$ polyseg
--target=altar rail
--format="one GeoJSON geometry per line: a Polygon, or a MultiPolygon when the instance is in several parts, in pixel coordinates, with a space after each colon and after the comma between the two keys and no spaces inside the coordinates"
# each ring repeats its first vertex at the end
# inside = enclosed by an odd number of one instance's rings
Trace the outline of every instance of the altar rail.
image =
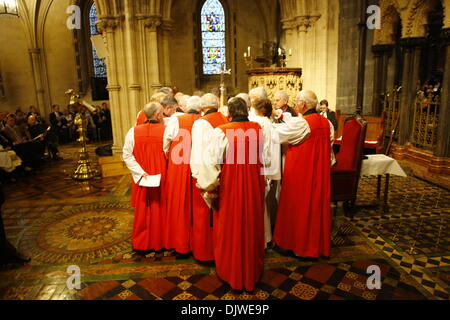
{"type": "Polygon", "coordinates": [[[414,146],[428,150],[433,150],[437,143],[437,136],[439,120],[439,113],[441,97],[438,92],[428,91],[430,92],[419,91],[417,94],[414,107],[414,116],[412,133],[411,138],[411,142],[414,146]]]}
{"type": "Polygon", "coordinates": [[[384,97],[385,127],[384,131],[386,138],[390,138],[393,131],[399,114],[401,90],[395,87],[392,91],[386,93],[384,97]]]}

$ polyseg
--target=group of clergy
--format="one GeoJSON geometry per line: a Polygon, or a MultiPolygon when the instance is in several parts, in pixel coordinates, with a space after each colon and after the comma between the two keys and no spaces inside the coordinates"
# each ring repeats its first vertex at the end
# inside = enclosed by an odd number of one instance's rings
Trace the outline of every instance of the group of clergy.
{"type": "Polygon", "coordinates": [[[174,250],[181,255],[192,254],[197,261],[215,261],[217,275],[234,289],[252,291],[262,275],[266,247],[271,241],[281,249],[292,251],[300,257],[330,257],[331,227],[330,202],[330,169],[334,161],[332,146],[334,138],[334,126],[317,111],[318,97],[311,91],[299,91],[296,100],[299,113],[287,106],[289,98],[283,91],[274,96],[274,106],[268,98],[266,90],[262,87],[229,99],[227,107],[219,108],[219,98],[211,93],[200,96],[173,95],[169,92],[158,92],[139,114],[136,125],[127,134],[123,150],[123,159],[132,174],[132,206],[136,209],[132,240],[133,248],[138,251],[174,250]],[[271,188],[275,188],[279,200],[273,238],[270,217],[266,204],[266,198],[271,188]]]}

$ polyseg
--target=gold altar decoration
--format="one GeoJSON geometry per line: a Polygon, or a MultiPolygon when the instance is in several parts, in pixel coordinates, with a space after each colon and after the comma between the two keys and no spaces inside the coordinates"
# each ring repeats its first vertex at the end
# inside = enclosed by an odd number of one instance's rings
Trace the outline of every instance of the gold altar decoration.
{"type": "Polygon", "coordinates": [[[289,96],[289,106],[296,108],[296,99],[298,92],[302,90],[303,86],[302,81],[302,68],[257,68],[246,71],[249,77],[249,90],[259,87],[265,87],[269,95],[269,99],[273,102],[275,93],[279,90],[285,91],[289,96]]]}
{"type": "MultiPolygon", "coordinates": [[[[72,88],[65,93],[70,96],[70,105],[73,106],[78,107],[77,114],[74,120],[74,123],[77,128],[77,132],[79,133],[79,139],[77,140],[80,144],[80,148],[78,152],[78,159],[76,167],[74,171],[71,176],[75,180],[83,181],[90,180],[94,178],[98,175],[98,171],[93,168],[91,160],[86,145],[88,138],[86,137],[88,121],[85,114],[82,110],[85,103],[79,99],[80,97],[72,88]]],[[[90,110],[90,105],[87,106],[90,110]]]]}

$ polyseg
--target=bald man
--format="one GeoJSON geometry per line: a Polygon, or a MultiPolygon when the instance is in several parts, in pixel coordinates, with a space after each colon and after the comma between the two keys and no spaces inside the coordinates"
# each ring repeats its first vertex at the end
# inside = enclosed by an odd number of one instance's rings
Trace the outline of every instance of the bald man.
{"type": "Polygon", "coordinates": [[[163,139],[165,127],[162,123],[163,117],[163,109],[161,105],[155,101],[146,105],[143,110],[144,114],[146,115],[147,121],[143,124],[131,129],[126,136],[123,152],[123,160],[130,171],[135,185],[133,189],[132,201],[134,201],[135,213],[132,241],[133,249],[139,252],[154,250],[158,251],[164,248],[164,228],[166,212],[166,199],[163,191],[166,182],[167,160],[163,150],[163,139]]]}
{"type": "Polygon", "coordinates": [[[303,116],[291,119],[288,123],[277,125],[276,131],[282,144],[290,144],[286,156],[282,186],[275,228],[274,239],[275,244],[286,250],[291,250],[298,256],[312,258],[317,258],[321,256],[329,257],[331,241],[330,187],[330,169],[334,159],[332,148],[334,136],[334,129],[331,123],[317,112],[317,97],[313,91],[301,91],[297,97],[298,108],[303,116]]]}

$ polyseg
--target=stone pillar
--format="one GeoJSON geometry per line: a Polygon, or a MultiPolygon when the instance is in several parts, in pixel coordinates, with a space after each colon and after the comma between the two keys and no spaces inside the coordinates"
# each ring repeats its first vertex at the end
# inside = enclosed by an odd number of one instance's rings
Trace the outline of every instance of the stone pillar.
{"type": "Polygon", "coordinates": [[[36,106],[41,113],[45,118],[49,113],[48,111],[50,107],[48,104],[45,93],[44,84],[42,62],[41,49],[37,48],[32,48],[34,49],[29,49],[30,58],[32,67],[32,71],[35,88],[36,100],[37,104],[36,106]]]}
{"type": "Polygon", "coordinates": [[[119,77],[122,72],[119,69],[119,65],[118,61],[120,58],[118,47],[118,39],[116,32],[120,22],[120,18],[106,18],[99,20],[98,25],[99,29],[104,32],[106,40],[108,52],[108,56],[106,62],[108,73],[108,84],[107,89],[109,92],[111,111],[113,135],[113,153],[120,154],[123,146],[125,136],[123,134],[124,129],[121,122],[122,114],[121,94],[123,91],[119,77]]]}
{"type": "Polygon", "coordinates": [[[162,78],[165,86],[171,86],[172,84],[171,78],[170,61],[170,46],[169,48],[170,35],[173,28],[173,20],[163,20],[161,26],[162,50],[162,54],[161,59],[163,68],[162,73],[162,78]]]}
{"type": "Polygon", "coordinates": [[[152,91],[159,89],[162,87],[160,79],[160,74],[158,44],[158,36],[157,29],[161,24],[161,16],[152,16],[145,19],[145,24],[146,42],[148,46],[147,57],[147,63],[149,67],[148,71],[150,75],[150,84],[152,91]]]}
{"type": "Polygon", "coordinates": [[[420,60],[421,54],[421,49],[425,42],[425,38],[419,37],[421,38],[403,38],[401,41],[401,45],[403,49],[403,66],[402,85],[403,87],[400,104],[400,114],[399,137],[398,142],[401,147],[409,141],[411,134],[414,111],[414,103],[416,96],[419,83],[420,60]]]}
{"type": "Polygon", "coordinates": [[[439,118],[438,134],[437,145],[435,155],[438,157],[450,157],[450,128],[449,124],[450,114],[450,27],[442,30],[441,36],[443,40],[445,47],[445,64],[441,96],[441,102],[439,118]]]}
{"type": "Polygon", "coordinates": [[[379,116],[383,110],[383,106],[382,95],[386,92],[387,86],[387,76],[388,72],[389,60],[391,56],[393,51],[394,45],[387,44],[385,45],[375,45],[371,48],[374,55],[375,61],[374,84],[374,90],[372,108],[372,113],[377,116],[379,116]]]}

